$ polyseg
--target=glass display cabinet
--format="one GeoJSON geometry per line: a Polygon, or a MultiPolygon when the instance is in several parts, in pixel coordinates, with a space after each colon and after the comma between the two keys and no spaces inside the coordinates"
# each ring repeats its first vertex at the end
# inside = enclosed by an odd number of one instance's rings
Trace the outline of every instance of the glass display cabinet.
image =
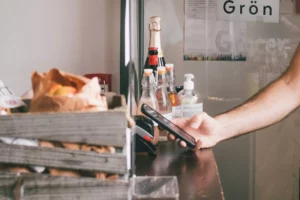
{"type": "MultiPolygon", "coordinates": [[[[270,3],[266,1],[255,8],[265,11],[265,15],[259,16],[260,12],[256,13],[255,17],[247,12],[256,7],[247,3],[232,5],[225,1],[163,0],[141,0],[139,1],[131,1],[134,10],[131,14],[132,29],[131,40],[134,65],[136,71],[135,96],[138,102],[140,94],[142,72],[147,57],[150,37],[149,32],[149,21],[151,16],[159,16],[161,20],[161,46],[166,63],[173,63],[175,67],[177,87],[183,85],[185,73],[192,73],[195,77],[195,87],[203,97],[203,110],[209,114],[215,116],[236,107],[252,97],[283,74],[289,65],[290,60],[300,40],[299,34],[300,30],[299,17],[296,10],[297,3],[291,0],[270,3]],[[230,18],[224,14],[224,9],[243,8],[243,15],[236,14],[230,18]]],[[[224,193],[226,199],[297,199],[299,194],[299,137],[296,133],[297,128],[298,110],[297,110],[282,121],[270,127],[218,144],[213,150],[216,160],[224,193]],[[288,194],[288,198],[284,195],[288,194]]],[[[179,185],[183,181],[179,178],[179,185]]]]}

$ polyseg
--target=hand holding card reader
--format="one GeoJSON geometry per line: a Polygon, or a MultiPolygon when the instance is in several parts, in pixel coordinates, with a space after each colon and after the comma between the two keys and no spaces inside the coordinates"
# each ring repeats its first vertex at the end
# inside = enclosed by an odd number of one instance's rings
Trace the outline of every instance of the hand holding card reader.
{"type": "Polygon", "coordinates": [[[154,121],[160,126],[172,134],[177,138],[178,138],[183,141],[186,142],[187,146],[192,147],[190,148],[195,148],[196,144],[196,142],[194,138],[179,127],[174,124],[166,118],[164,117],[149,106],[145,104],[143,104],[141,108],[141,112],[154,121]]]}

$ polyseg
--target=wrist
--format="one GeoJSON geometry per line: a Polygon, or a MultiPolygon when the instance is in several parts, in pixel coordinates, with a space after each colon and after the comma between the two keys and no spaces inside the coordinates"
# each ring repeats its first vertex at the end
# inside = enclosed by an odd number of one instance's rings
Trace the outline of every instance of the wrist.
{"type": "Polygon", "coordinates": [[[221,141],[226,140],[233,137],[237,136],[238,134],[237,126],[236,125],[231,119],[228,115],[229,114],[222,114],[217,116],[216,115],[215,119],[219,124],[219,133],[221,141]]]}

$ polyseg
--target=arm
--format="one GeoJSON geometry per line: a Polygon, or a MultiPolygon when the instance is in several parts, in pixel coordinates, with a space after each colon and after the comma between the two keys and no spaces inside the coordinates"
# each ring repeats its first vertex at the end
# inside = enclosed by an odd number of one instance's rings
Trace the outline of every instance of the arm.
{"type": "Polygon", "coordinates": [[[287,72],[279,79],[266,88],[264,90],[244,104],[228,112],[215,117],[216,120],[223,126],[223,130],[225,130],[221,132],[223,139],[227,139],[236,136],[262,128],[275,123],[282,119],[299,106],[300,102],[300,44],[297,49],[291,62],[287,72]]]}
{"type": "MultiPolygon", "coordinates": [[[[194,137],[197,142],[195,149],[212,147],[221,141],[246,133],[274,124],[282,119],[299,106],[300,102],[300,43],[287,71],[283,76],[245,103],[238,107],[230,111],[213,118],[205,113],[200,113],[190,118],[175,119],[174,122],[188,133],[194,137]]],[[[170,134],[169,137],[170,140],[175,140],[174,136],[170,134]]],[[[181,140],[180,145],[184,147],[187,145],[181,140]]]]}

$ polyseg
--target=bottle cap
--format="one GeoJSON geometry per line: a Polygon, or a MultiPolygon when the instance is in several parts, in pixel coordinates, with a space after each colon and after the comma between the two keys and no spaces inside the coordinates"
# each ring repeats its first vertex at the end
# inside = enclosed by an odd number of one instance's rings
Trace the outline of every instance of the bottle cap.
{"type": "Polygon", "coordinates": [[[173,70],[174,66],[174,64],[169,63],[165,65],[167,71],[169,71],[173,70]]]}
{"type": "Polygon", "coordinates": [[[160,31],[160,24],[161,18],[157,16],[154,16],[150,17],[149,29],[152,30],[160,31]]]}
{"type": "Polygon", "coordinates": [[[157,67],[157,70],[158,74],[165,74],[166,72],[166,68],[164,67],[157,67]]]}
{"type": "Polygon", "coordinates": [[[160,22],[161,20],[162,19],[158,16],[151,16],[150,18],[150,22],[160,22]]]}
{"type": "Polygon", "coordinates": [[[184,90],[193,90],[194,88],[194,82],[191,80],[195,77],[194,76],[193,74],[186,74],[183,76],[187,79],[186,80],[184,83],[184,90]]]}
{"type": "Polygon", "coordinates": [[[144,75],[147,76],[151,76],[153,74],[153,70],[151,69],[144,69],[144,75]]]}

